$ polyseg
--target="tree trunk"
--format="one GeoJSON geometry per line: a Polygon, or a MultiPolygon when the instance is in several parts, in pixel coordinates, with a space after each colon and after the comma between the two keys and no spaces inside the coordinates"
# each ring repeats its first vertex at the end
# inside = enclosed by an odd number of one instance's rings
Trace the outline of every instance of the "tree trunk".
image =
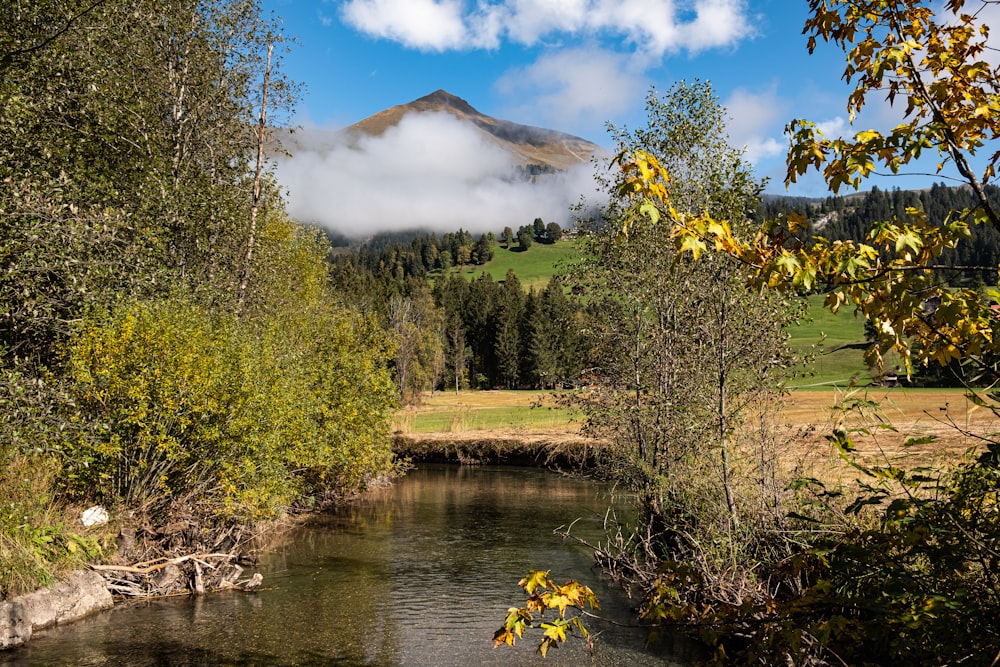
{"type": "Polygon", "coordinates": [[[247,288],[249,281],[257,227],[257,219],[260,206],[265,134],[266,136],[267,99],[270,80],[273,46],[273,42],[268,38],[266,64],[262,86],[262,97],[257,136],[257,148],[255,174],[253,184],[253,199],[250,214],[250,220],[246,251],[244,256],[243,269],[238,289],[237,306],[237,314],[241,313],[244,307],[247,288]]]}

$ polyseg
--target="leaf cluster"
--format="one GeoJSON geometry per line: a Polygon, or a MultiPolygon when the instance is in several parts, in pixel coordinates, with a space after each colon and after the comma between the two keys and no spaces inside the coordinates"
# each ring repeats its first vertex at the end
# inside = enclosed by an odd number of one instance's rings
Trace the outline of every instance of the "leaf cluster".
{"type": "MultiPolygon", "coordinates": [[[[982,188],[993,176],[999,153],[979,154],[1000,132],[1000,78],[986,56],[989,29],[976,11],[966,12],[963,0],[951,0],[938,9],[921,0],[872,1],[812,0],[806,30],[811,50],[822,39],[843,47],[848,61],[844,77],[855,85],[847,106],[853,122],[873,92],[884,93],[891,104],[904,100],[904,121],[889,132],[865,129],[849,139],[827,139],[807,120],[789,124],[788,183],[815,168],[835,192],[877,172],[878,164],[895,174],[930,150],[939,153],[938,171],[951,164],[977,201],[933,223],[916,207],[875,224],[862,240],[803,239],[804,217],[793,213],[750,230],[740,229],[732,218],[674,205],[675,176],[655,152],[639,148],[618,154],[624,230],[652,224],[666,227],[678,255],[697,259],[722,254],[742,262],[752,287],[794,294],[823,293],[829,310],[852,307],[870,322],[875,338],[867,359],[879,365],[886,350],[897,350],[909,374],[916,365],[961,363],[975,369],[970,375],[990,386],[997,380],[997,332],[1000,321],[993,308],[1000,295],[948,287],[935,278],[943,254],[969,235],[970,226],[998,223],[998,215],[982,188]],[[978,173],[972,167],[974,157],[985,165],[978,173]]],[[[716,662],[832,664],[995,664],[997,636],[990,624],[997,611],[997,445],[980,433],[981,444],[964,464],[940,472],[894,464],[874,465],[855,459],[852,432],[839,429],[829,441],[860,477],[859,491],[852,499],[811,479],[798,488],[814,492],[823,513],[794,512],[800,548],[785,557],[756,563],[756,572],[769,583],[762,598],[711,599],[692,606],[706,582],[699,578],[688,581],[669,567],[647,602],[646,614],[661,623],[690,623],[716,651],[716,662]]],[[[982,406],[997,409],[990,395],[979,395],[982,406]]]]}
{"type": "Polygon", "coordinates": [[[503,625],[493,636],[494,648],[504,644],[514,646],[517,639],[521,639],[526,631],[533,629],[542,629],[542,639],[537,650],[545,658],[548,650],[566,642],[568,637],[578,633],[590,650],[591,646],[590,633],[579,616],[588,606],[591,610],[600,609],[599,600],[590,588],[573,579],[562,585],[556,584],[549,576],[549,571],[531,571],[518,584],[528,595],[525,606],[510,608],[503,625]],[[550,621],[541,620],[547,611],[557,612],[557,616],[550,621]],[[578,615],[567,617],[568,609],[578,610],[578,615]]]}

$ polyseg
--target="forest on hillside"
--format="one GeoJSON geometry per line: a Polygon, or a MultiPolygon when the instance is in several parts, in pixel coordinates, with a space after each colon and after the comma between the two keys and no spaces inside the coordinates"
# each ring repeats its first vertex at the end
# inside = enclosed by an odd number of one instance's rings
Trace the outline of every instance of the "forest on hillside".
{"type": "MultiPolygon", "coordinates": [[[[939,183],[922,190],[883,189],[873,186],[870,191],[848,196],[829,196],[819,201],[785,197],[763,198],[753,217],[758,223],[796,212],[805,215],[808,227],[802,235],[814,235],[834,241],[843,240],[862,242],[876,223],[893,219],[906,220],[908,207],[925,212],[929,224],[937,226],[977,207],[978,200],[970,188],[939,183]]],[[[1000,260],[1000,230],[993,226],[975,225],[970,228],[970,238],[963,239],[953,248],[946,249],[940,258],[937,274],[941,280],[956,286],[996,285],[998,278],[996,268],[1000,260]]],[[[993,205],[1000,205],[1000,187],[988,185],[983,190],[993,205]]]]}
{"type": "MultiPolygon", "coordinates": [[[[360,295],[359,306],[377,310],[382,321],[394,332],[402,353],[393,364],[404,401],[417,401],[422,391],[500,388],[551,388],[580,386],[600,363],[590,353],[595,343],[588,339],[593,317],[600,318],[579,278],[570,267],[552,268],[552,279],[543,290],[523,288],[515,270],[509,271],[504,280],[494,280],[485,272],[470,281],[457,268],[486,265],[497,252],[530,252],[531,244],[515,241],[529,233],[536,243],[551,243],[564,237],[563,229],[537,218],[533,224],[477,237],[462,229],[440,235],[424,232],[381,234],[334,256],[335,274],[342,293],[360,295]]],[[[936,185],[926,190],[879,190],[818,200],[759,196],[750,200],[744,214],[756,223],[801,212],[808,224],[799,236],[859,242],[881,221],[905,217],[908,206],[925,211],[931,224],[941,224],[953,211],[974,208],[974,197],[968,189],[936,185]]],[[[989,226],[978,226],[954,248],[947,249],[939,261],[938,279],[954,286],[995,286],[1000,255],[1000,232],[989,226]]],[[[960,367],[942,368],[916,368],[910,384],[956,386],[964,376],[960,367]]],[[[581,219],[579,228],[570,230],[580,258],[602,224],[581,219]]],[[[986,192],[1000,204],[1000,188],[989,186],[986,192]]]]}

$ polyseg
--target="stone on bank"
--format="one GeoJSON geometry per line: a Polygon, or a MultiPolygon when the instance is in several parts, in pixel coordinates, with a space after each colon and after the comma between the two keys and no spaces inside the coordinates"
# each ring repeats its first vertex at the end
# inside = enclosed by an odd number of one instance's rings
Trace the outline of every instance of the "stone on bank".
{"type": "Polygon", "coordinates": [[[25,595],[0,602],[0,650],[19,646],[27,642],[35,631],[52,625],[73,621],[94,612],[110,608],[114,602],[103,577],[95,571],[81,570],[72,573],[67,579],[25,595]]]}

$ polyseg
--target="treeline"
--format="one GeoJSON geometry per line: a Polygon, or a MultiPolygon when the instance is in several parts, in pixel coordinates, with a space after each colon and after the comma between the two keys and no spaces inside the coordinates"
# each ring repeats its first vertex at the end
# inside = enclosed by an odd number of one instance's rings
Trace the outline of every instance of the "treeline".
{"type": "Polygon", "coordinates": [[[583,313],[578,305],[570,302],[559,279],[553,278],[541,291],[529,290],[526,294],[515,272],[509,271],[503,281],[494,281],[487,272],[470,282],[460,275],[452,275],[436,283],[432,292],[436,306],[441,309],[444,337],[445,365],[442,386],[502,387],[507,388],[528,387],[553,388],[574,383],[578,380],[584,366],[586,349],[582,332],[583,313]]]}
{"type": "MultiPolygon", "coordinates": [[[[870,192],[848,196],[830,196],[818,201],[795,198],[773,198],[763,200],[754,219],[759,222],[792,212],[804,213],[809,224],[809,234],[835,240],[863,241],[874,223],[894,219],[907,220],[906,208],[915,208],[923,211],[931,225],[939,226],[957,211],[976,209],[978,203],[973,192],[968,187],[950,187],[936,183],[931,188],[923,190],[880,189],[874,186],[870,192]]],[[[939,263],[957,268],[938,270],[941,279],[955,286],[969,286],[979,284],[995,285],[997,281],[996,267],[1000,261],[1000,231],[989,225],[974,225],[970,227],[971,236],[943,254],[939,263]]],[[[988,184],[984,189],[993,206],[1000,205],[1000,188],[988,184]]]]}
{"type": "Polygon", "coordinates": [[[357,308],[380,319],[394,335],[398,349],[393,364],[397,385],[405,401],[418,401],[422,391],[529,387],[550,388],[577,383],[585,366],[587,346],[582,333],[585,313],[579,304],[569,298],[562,283],[555,277],[542,289],[525,291],[515,272],[509,271],[504,280],[496,281],[486,272],[471,281],[459,274],[448,274],[432,282],[413,276],[400,280],[387,273],[374,274],[355,262],[341,260],[334,270],[334,283],[343,294],[353,295],[357,308]]]}
{"type": "Polygon", "coordinates": [[[344,302],[330,289],[329,242],[321,233],[296,225],[285,215],[279,189],[264,167],[260,151],[269,144],[265,131],[294,101],[295,87],[280,74],[281,32],[254,1],[44,0],[8,3],[0,13],[0,499],[0,598],[45,581],[66,560],[98,558],[101,536],[83,535],[68,509],[102,504],[118,527],[186,522],[189,548],[215,550],[214,536],[345,492],[353,491],[392,468],[388,432],[396,397],[387,363],[394,352],[392,342],[375,318],[344,302]]]}
{"type": "Polygon", "coordinates": [[[456,232],[445,233],[440,239],[433,233],[414,234],[410,233],[385,233],[376,236],[359,247],[355,255],[357,263],[366,270],[377,275],[385,274],[399,281],[409,277],[425,277],[434,271],[445,271],[453,267],[485,264],[493,258],[493,234],[482,234],[475,239],[470,232],[461,229],[456,232]]]}

